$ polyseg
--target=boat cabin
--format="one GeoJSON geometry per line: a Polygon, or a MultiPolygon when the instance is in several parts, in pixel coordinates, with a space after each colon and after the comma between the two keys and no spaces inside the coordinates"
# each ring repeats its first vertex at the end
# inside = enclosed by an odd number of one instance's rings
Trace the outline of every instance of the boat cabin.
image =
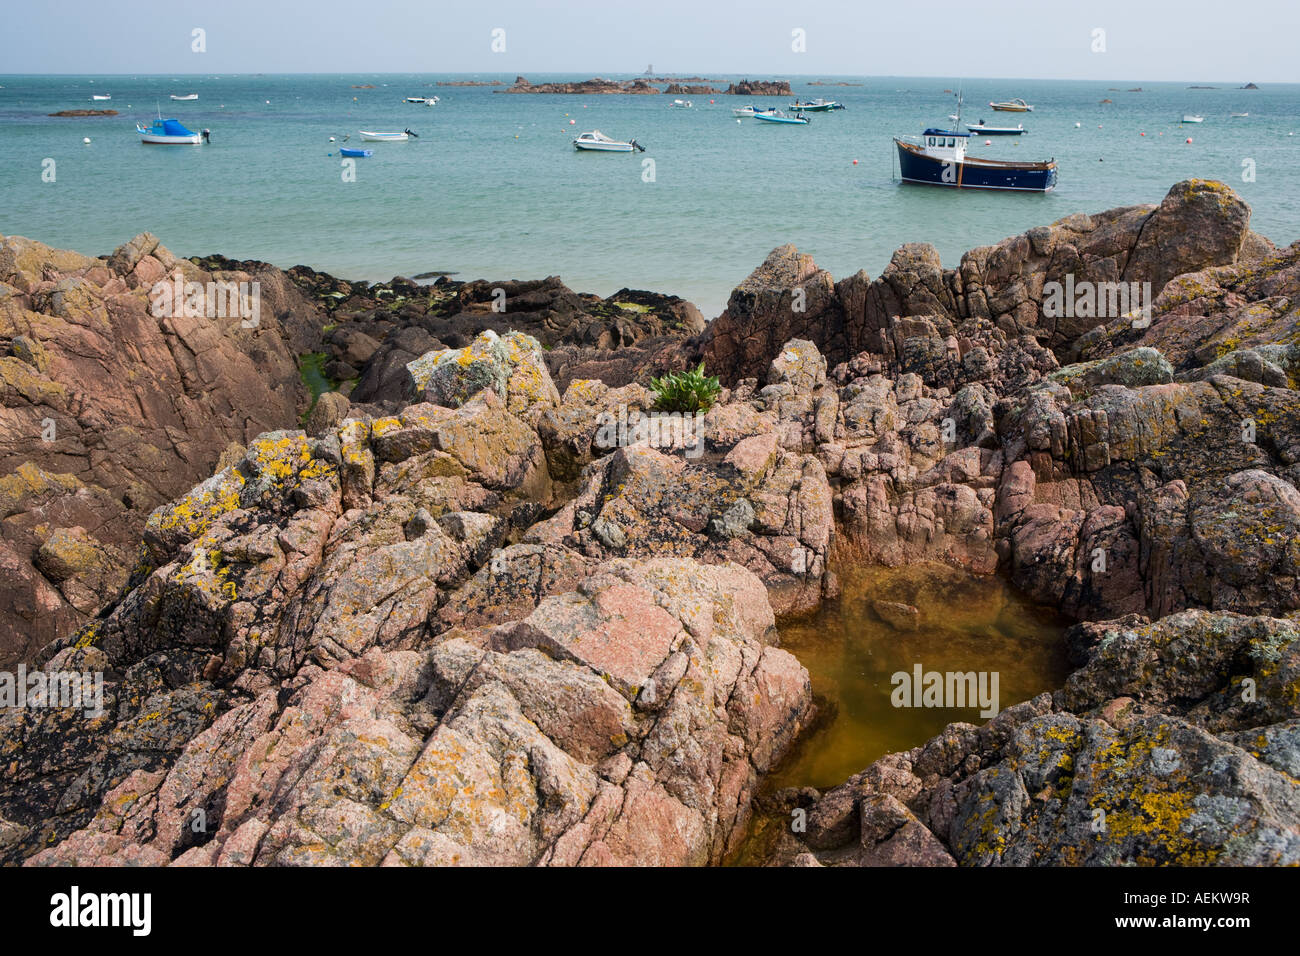
{"type": "Polygon", "coordinates": [[[950,130],[927,128],[921,136],[921,145],[925,154],[937,160],[963,162],[967,143],[971,134],[950,130]]]}

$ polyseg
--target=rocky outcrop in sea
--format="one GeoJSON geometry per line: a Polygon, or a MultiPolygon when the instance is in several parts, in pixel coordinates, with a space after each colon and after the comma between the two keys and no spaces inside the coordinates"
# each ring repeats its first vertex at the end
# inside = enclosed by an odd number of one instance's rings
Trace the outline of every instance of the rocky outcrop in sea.
{"type": "MultiPolygon", "coordinates": [[[[103,672],[106,701],[98,717],[57,708],[0,711],[0,852],[8,862],[178,864],[715,864],[734,857],[792,865],[1290,864],[1300,860],[1300,243],[1281,251],[1249,231],[1249,209],[1222,184],[1180,182],[1160,204],[1071,217],[971,253],[947,270],[928,246],[904,246],[882,276],[834,280],[790,246],[775,250],[708,327],[688,302],[625,290],[605,300],[573,293],[553,279],[529,283],[348,284],[321,274],[211,258],[180,266],[197,274],[262,275],[279,290],[274,323],[252,335],[204,333],[234,369],[250,354],[285,369],[307,351],[324,353],[332,390],[295,426],[308,401],[296,389],[240,434],[215,408],[184,409],[209,440],[203,466],[140,521],[134,569],[95,590],[24,661],[51,670],[103,672]],[[1000,575],[1077,622],[1066,635],[1073,670],[1063,687],[880,759],[835,788],[766,790],[761,781],[818,718],[807,671],[779,645],[779,621],[838,598],[838,567],[922,561],[1000,575]],[[703,361],[726,386],[694,430],[649,434],[616,426],[655,406],[649,376],[703,361]],[[1050,304],[1065,283],[1150,283],[1150,309],[1065,309],[1050,304]]],[[[140,262],[176,265],[164,250],[92,261],[8,239],[0,263],[10,324],[6,418],[28,429],[56,399],[50,384],[87,381],[87,367],[36,376],[51,316],[80,331],[101,303],[121,353],[167,328],[138,310],[140,262]]],[[[77,548],[45,539],[78,497],[52,456],[8,466],[52,487],[45,500],[24,491],[13,551],[52,589],[77,548]]],[[[78,481],[108,490],[126,466],[87,451],[78,481]]],[[[118,447],[86,418],[83,445],[118,447]]],[[[143,429],[122,401],[114,429],[143,429]]],[[[254,386],[238,379],[215,383],[218,396],[254,386]]],[[[12,448],[40,448],[8,427],[12,448]]]]}

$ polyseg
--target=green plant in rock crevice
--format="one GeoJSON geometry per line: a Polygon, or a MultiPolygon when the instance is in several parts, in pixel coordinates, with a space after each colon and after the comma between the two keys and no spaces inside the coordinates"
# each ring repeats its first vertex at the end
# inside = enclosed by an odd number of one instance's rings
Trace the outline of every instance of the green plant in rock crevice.
{"type": "Polygon", "coordinates": [[[707,412],[717,399],[722,387],[717,377],[705,375],[705,363],[701,362],[697,368],[693,370],[671,372],[661,377],[651,379],[651,388],[656,394],[656,406],[659,410],[671,412],[707,412]]]}

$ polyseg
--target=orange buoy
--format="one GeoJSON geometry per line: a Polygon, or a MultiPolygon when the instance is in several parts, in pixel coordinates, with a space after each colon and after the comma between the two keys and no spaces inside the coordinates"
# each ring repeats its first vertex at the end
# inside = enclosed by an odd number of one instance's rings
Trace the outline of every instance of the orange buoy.
{"type": "Polygon", "coordinates": [[[856,158],[852,160],[852,164],[855,165],[859,164],[858,163],[858,161],[856,158]]]}
{"type": "Polygon", "coordinates": [[[989,139],[984,140],[984,145],[988,146],[989,145],[993,142],[989,139]]]}

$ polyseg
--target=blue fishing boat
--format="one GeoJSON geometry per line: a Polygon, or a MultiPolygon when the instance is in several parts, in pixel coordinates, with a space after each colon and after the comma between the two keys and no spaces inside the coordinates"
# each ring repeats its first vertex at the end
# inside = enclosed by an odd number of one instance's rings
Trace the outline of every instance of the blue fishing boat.
{"type": "Polygon", "coordinates": [[[373,150],[360,148],[356,148],[340,147],[339,154],[345,157],[368,157],[373,156],[373,150]]]}
{"type": "Polygon", "coordinates": [[[975,189],[1048,192],[1055,187],[1057,180],[1057,166],[1054,160],[1022,162],[966,157],[966,147],[970,134],[958,131],[927,128],[916,144],[895,137],[901,178],[904,182],[975,189]]]}
{"type": "Polygon", "coordinates": [[[188,129],[176,119],[164,119],[160,117],[149,127],[144,127],[137,123],[137,130],[143,143],[163,145],[198,144],[209,141],[210,130],[205,129],[198,133],[188,129]]]}

